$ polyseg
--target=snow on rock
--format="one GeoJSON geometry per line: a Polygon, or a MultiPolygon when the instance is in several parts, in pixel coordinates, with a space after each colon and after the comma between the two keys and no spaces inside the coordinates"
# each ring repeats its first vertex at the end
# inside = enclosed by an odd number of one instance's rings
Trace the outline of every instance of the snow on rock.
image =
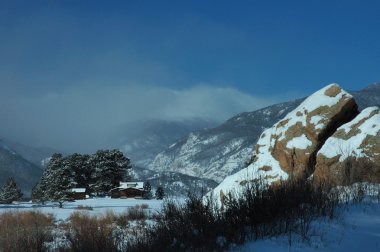
{"type": "Polygon", "coordinates": [[[269,184],[287,179],[291,175],[296,178],[304,178],[310,175],[315,169],[309,164],[312,163],[316,153],[327,137],[341,125],[355,117],[358,113],[356,103],[352,96],[342,89],[336,84],[331,84],[314,93],[305,100],[295,109],[286,115],[284,118],[262,133],[256,145],[256,152],[251,165],[228,177],[217,187],[212,192],[213,196],[222,201],[226,193],[233,192],[239,193],[248,182],[261,178],[269,184]]]}
{"type": "MultiPolygon", "coordinates": [[[[281,120],[268,130],[264,131],[257,145],[257,155],[261,153],[261,149],[265,149],[265,153],[270,153],[271,156],[278,161],[280,166],[283,171],[296,177],[304,177],[311,174],[313,170],[310,166],[310,160],[319,148],[330,132],[335,130],[337,127],[350,120],[357,115],[357,106],[352,96],[342,89],[336,84],[331,84],[314,93],[305,100],[295,109],[289,113],[281,120]]],[[[257,156],[258,160],[261,157],[257,156]]]]}
{"type": "Polygon", "coordinates": [[[318,153],[315,173],[314,177],[318,182],[323,179],[327,179],[332,183],[338,185],[343,185],[361,181],[376,182],[380,182],[380,169],[378,165],[380,162],[380,115],[378,107],[370,107],[363,110],[356,118],[340,127],[325,143],[318,153]]]}
{"type": "Polygon", "coordinates": [[[364,153],[364,149],[367,149],[371,146],[369,146],[363,142],[370,137],[378,136],[380,129],[380,116],[378,107],[369,107],[364,110],[352,121],[341,126],[334,135],[327,140],[325,144],[318,153],[319,155],[323,155],[328,158],[332,158],[339,155],[339,161],[343,161],[351,156],[360,157],[365,156],[371,158],[368,154],[364,153]]]}
{"type": "Polygon", "coordinates": [[[300,149],[306,149],[313,144],[312,143],[304,134],[302,135],[294,138],[289,141],[286,146],[289,149],[295,148],[300,149]]]}

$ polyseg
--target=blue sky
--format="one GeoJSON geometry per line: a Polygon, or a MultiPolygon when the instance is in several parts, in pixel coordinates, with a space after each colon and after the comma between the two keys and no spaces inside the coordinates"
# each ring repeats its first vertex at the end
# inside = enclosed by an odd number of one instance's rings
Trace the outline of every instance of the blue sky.
{"type": "MultiPolygon", "coordinates": [[[[252,110],[279,101],[306,95],[332,82],[337,82],[347,90],[357,90],[380,80],[379,62],[380,58],[380,34],[380,1],[162,1],[82,1],[66,0],[26,1],[0,0],[0,86],[2,90],[0,115],[8,119],[8,125],[1,128],[5,135],[17,136],[38,142],[41,138],[38,131],[42,124],[57,128],[53,121],[58,112],[66,115],[65,120],[79,120],[74,107],[70,111],[64,109],[74,102],[80,107],[95,106],[103,99],[106,105],[119,92],[129,93],[139,101],[159,99],[150,105],[166,107],[155,114],[160,116],[167,107],[180,106],[176,103],[167,104],[164,100],[174,93],[180,94],[174,100],[181,97],[190,101],[182,108],[193,116],[200,107],[191,107],[191,98],[197,94],[206,97],[196,103],[212,99],[230,99],[228,109],[219,101],[213,101],[213,109],[207,112],[211,114],[228,110],[214,119],[222,121],[235,113],[252,110]],[[24,123],[26,115],[34,131],[22,134],[17,129],[17,125],[24,123]],[[162,96],[146,96],[145,90],[163,92],[162,96]],[[33,121],[45,107],[49,107],[38,120],[33,121]],[[215,90],[224,94],[214,97],[215,90]]],[[[77,128],[99,123],[90,119],[86,123],[84,118],[77,128]]],[[[136,120],[152,108],[148,106],[145,110],[137,111],[136,120]]],[[[118,103],[114,106],[125,106],[126,114],[133,113],[126,104],[118,103]]],[[[107,105],[104,116],[111,113],[115,108],[107,105]]],[[[176,117],[182,111],[178,111],[171,116],[176,117]]],[[[121,120],[118,125],[128,122],[121,120]]],[[[113,129],[105,127],[104,131],[113,129]]],[[[80,113],[87,114],[85,109],[80,113]]],[[[135,107],[143,107],[143,103],[135,107]]]]}

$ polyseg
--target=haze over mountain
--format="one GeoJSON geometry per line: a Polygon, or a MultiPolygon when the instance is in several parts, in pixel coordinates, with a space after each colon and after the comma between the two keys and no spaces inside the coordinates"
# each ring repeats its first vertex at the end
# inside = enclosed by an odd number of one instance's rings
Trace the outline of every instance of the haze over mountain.
{"type": "Polygon", "coordinates": [[[51,148],[45,147],[39,147],[31,146],[20,143],[4,138],[3,137],[0,141],[3,147],[8,148],[16,153],[21,156],[28,161],[38,166],[44,165],[42,163],[45,159],[50,157],[53,153],[60,152],[60,151],[51,148]]]}
{"type": "Polygon", "coordinates": [[[30,191],[39,178],[42,174],[43,168],[27,160],[17,153],[7,145],[4,141],[0,140],[0,185],[2,186],[9,177],[13,177],[16,181],[17,184],[22,190],[25,195],[30,195],[30,191]]]}
{"type": "Polygon", "coordinates": [[[49,146],[67,153],[80,152],[92,153],[99,149],[120,147],[124,144],[121,140],[135,137],[130,132],[140,132],[142,128],[149,128],[151,123],[155,124],[159,121],[172,122],[176,124],[190,124],[185,127],[191,130],[202,129],[202,125],[191,127],[191,121],[199,121],[220,123],[237,113],[262,107],[287,98],[287,96],[281,98],[275,97],[256,97],[231,88],[216,88],[205,85],[201,85],[188,89],[180,90],[150,86],[135,86],[129,87],[100,85],[95,87],[76,87],[63,91],[29,97],[19,93],[13,94],[0,92],[0,115],[3,119],[0,129],[2,135],[14,141],[33,146],[49,146]]]}
{"type": "Polygon", "coordinates": [[[216,126],[217,122],[208,121],[200,118],[198,119],[190,119],[178,121],[153,120],[139,121],[127,127],[124,131],[118,132],[114,134],[118,136],[117,142],[118,142],[117,146],[130,158],[135,165],[144,167],[148,167],[156,155],[178,140],[184,137],[191,132],[216,126]]]}

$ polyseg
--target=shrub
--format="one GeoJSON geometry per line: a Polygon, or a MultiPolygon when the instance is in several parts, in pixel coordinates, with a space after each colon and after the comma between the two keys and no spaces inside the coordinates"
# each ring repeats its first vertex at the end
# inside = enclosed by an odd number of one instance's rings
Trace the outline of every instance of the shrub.
{"type": "Polygon", "coordinates": [[[44,251],[45,249],[43,243],[52,240],[52,236],[51,232],[53,227],[54,221],[53,217],[39,212],[7,212],[0,215],[0,251],[18,252],[19,251],[44,251]]]}
{"type": "Polygon", "coordinates": [[[312,220],[318,217],[326,217],[330,218],[334,217],[336,213],[335,209],[339,201],[337,197],[333,197],[324,191],[321,186],[315,186],[307,181],[292,181],[275,188],[271,187],[265,190],[261,190],[256,184],[248,186],[240,198],[230,198],[226,203],[226,209],[224,215],[225,220],[232,229],[238,231],[239,236],[235,238],[234,242],[243,242],[246,238],[254,239],[285,234],[298,233],[302,238],[306,239],[310,228],[310,224],[312,220]],[[245,232],[248,228],[249,232],[245,232]],[[250,237],[246,237],[248,233],[250,237]]]}
{"type": "Polygon", "coordinates": [[[148,209],[149,207],[149,205],[147,204],[141,204],[140,207],[142,209],[148,209]]]}
{"type": "Polygon", "coordinates": [[[128,208],[127,212],[127,216],[126,216],[128,220],[146,220],[148,216],[147,215],[147,211],[148,205],[146,204],[141,204],[143,205],[138,205],[128,208]]]}
{"type": "Polygon", "coordinates": [[[93,210],[93,207],[89,206],[81,205],[79,205],[75,208],[78,210],[93,210]]]}
{"type": "Polygon", "coordinates": [[[70,241],[72,251],[91,252],[110,251],[108,252],[118,251],[119,237],[115,236],[115,227],[112,223],[114,219],[114,215],[108,214],[102,217],[92,216],[87,213],[81,212],[75,212],[70,215],[70,231],[68,236],[68,240],[70,241]]]}
{"type": "Polygon", "coordinates": [[[155,215],[155,225],[148,227],[143,234],[129,246],[129,251],[221,251],[227,248],[230,243],[242,243],[247,240],[288,234],[290,243],[292,234],[296,234],[304,239],[308,239],[311,221],[319,217],[333,218],[336,214],[335,208],[339,202],[337,196],[332,196],[322,190],[322,186],[315,186],[306,181],[293,181],[277,187],[263,188],[261,181],[257,181],[252,184],[248,184],[240,197],[228,196],[223,210],[218,209],[211,198],[205,202],[199,197],[189,195],[185,203],[181,204],[171,201],[164,204],[162,211],[155,215]]]}

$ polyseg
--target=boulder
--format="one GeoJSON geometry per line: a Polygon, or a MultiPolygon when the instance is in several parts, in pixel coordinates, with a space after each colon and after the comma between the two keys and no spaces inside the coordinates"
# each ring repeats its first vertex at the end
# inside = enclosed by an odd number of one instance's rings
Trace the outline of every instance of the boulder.
{"type": "Polygon", "coordinates": [[[261,154],[261,148],[270,153],[273,158],[278,160],[280,168],[293,178],[297,179],[302,178],[306,178],[314,172],[316,154],[328,137],[332,135],[339,126],[353,119],[358,113],[357,106],[352,96],[343,90],[337,84],[332,84],[314,93],[310,96],[294,110],[288,114],[285,118],[277,123],[271,128],[265,131],[262,136],[264,141],[259,141],[257,145],[257,154],[261,154]]]}
{"type": "Polygon", "coordinates": [[[341,185],[349,185],[356,182],[369,182],[380,183],[380,115],[378,107],[370,107],[365,109],[354,119],[338,128],[336,132],[328,139],[318,153],[315,171],[313,175],[314,181],[318,183],[327,182],[332,186],[341,185]]]}
{"type": "Polygon", "coordinates": [[[214,189],[213,196],[221,200],[226,193],[234,191],[238,193],[247,183],[261,178],[266,183],[270,184],[291,178],[297,179],[306,178],[314,172],[316,154],[328,137],[332,135],[338,127],[351,120],[358,114],[357,104],[351,95],[342,89],[336,84],[331,84],[316,92],[303,101],[299,106],[284,117],[284,118],[262,133],[257,143],[255,152],[252,164],[236,173],[226,178],[219,186],[214,189]]]}

